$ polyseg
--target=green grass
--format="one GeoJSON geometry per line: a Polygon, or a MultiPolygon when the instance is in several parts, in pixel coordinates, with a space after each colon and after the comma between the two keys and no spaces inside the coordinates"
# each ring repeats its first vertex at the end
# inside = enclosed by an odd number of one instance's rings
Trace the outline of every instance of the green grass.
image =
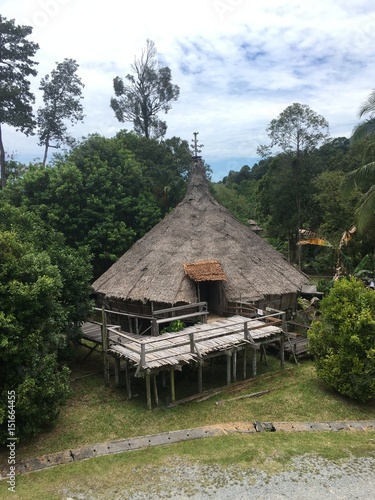
{"type": "MultiPolygon", "coordinates": [[[[273,433],[230,435],[218,438],[210,438],[92,459],[60,466],[39,472],[17,476],[16,493],[6,496],[6,482],[0,482],[0,498],[6,498],[34,500],[64,499],[68,497],[79,498],[80,494],[85,498],[126,498],[125,493],[135,491],[154,491],[162,487],[161,482],[162,477],[170,468],[179,467],[183,464],[196,464],[218,468],[224,468],[232,476],[236,473],[239,479],[249,470],[261,470],[269,474],[292,469],[291,459],[297,455],[311,454],[339,462],[343,458],[350,457],[375,456],[375,432],[351,432],[330,433],[273,433]]],[[[189,478],[179,486],[189,492],[189,478]]],[[[205,480],[206,486],[211,481],[209,475],[205,480]]]]}
{"type": "MultiPolygon", "coordinates": [[[[260,375],[233,392],[233,385],[223,389],[222,393],[200,403],[192,402],[169,409],[164,405],[149,412],[146,408],[144,380],[140,379],[133,387],[134,399],[127,401],[125,388],[105,387],[101,370],[101,355],[96,353],[83,362],[86,351],[81,350],[72,368],[73,395],[62,411],[54,428],[17,446],[17,461],[46,454],[79,447],[86,444],[213,424],[261,421],[296,421],[373,420],[375,413],[375,402],[359,404],[327,391],[317,378],[312,361],[304,361],[299,365],[287,364],[285,370],[279,370],[279,362],[270,355],[268,367],[258,362],[260,375]],[[233,400],[228,399],[264,390],[271,391],[261,397],[233,400]],[[227,399],[227,403],[216,405],[215,401],[227,399]]],[[[17,477],[17,493],[10,498],[33,499],[64,498],[90,492],[96,498],[116,498],[116,488],[134,489],[139,482],[151,485],[163,467],[169,467],[181,460],[188,463],[215,464],[224,467],[256,467],[276,471],[288,466],[292,457],[310,452],[335,460],[351,455],[360,456],[375,456],[375,432],[285,433],[240,434],[187,442],[83,461],[17,477]]],[[[196,373],[184,372],[175,375],[177,399],[196,392],[196,373]]],[[[225,364],[215,367],[213,377],[210,366],[204,373],[205,390],[225,384],[225,364]]],[[[0,484],[0,498],[4,498],[7,486],[3,480],[0,484]]],[[[0,463],[6,463],[7,454],[1,453],[0,463]]],[[[165,395],[161,392],[162,402],[165,395]]]]}
{"type": "MultiPolygon", "coordinates": [[[[54,428],[24,443],[18,444],[17,455],[18,460],[78,447],[87,444],[213,424],[234,422],[271,421],[302,421],[357,420],[373,419],[375,414],[375,401],[364,404],[359,404],[327,391],[317,378],[312,362],[306,361],[298,365],[288,365],[285,370],[280,370],[278,361],[269,357],[269,363],[267,367],[258,362],[259,370],[265,372],[235,393],[224,390],[221,394],[200,403],[192,402],[169,409],[164,406],[149,411],[146,407],[144,380],[140,378],[132,393],[139,395],[128,402],[125,388],[105,387],[101,371],[101,358],[99,354],[91,357],[86,362],[81,361],[86,351],[82,351],[72,368],[73,395],[62,411],[54,428]],[[229,401],[222,405],[216,405],[215,401],[227,399],[263,390],[269,390],[269,394],[256,398],[229,401]]],[[[177,399],[186,395],[185,387],[190,385],[190,393],[196,392],[196,374],[190,374],[187,378],[176,382],[177,399]]],[[[203,378],[207,385],[205,389],[224,382],[221,378],[220,372],[225,373],[225,364],[221,369],[216,366],[213,380],[210,368],[203,378]]],[[[3,453],[0,457],[0,463],[4,463],[7,456],[3,453]]]]}

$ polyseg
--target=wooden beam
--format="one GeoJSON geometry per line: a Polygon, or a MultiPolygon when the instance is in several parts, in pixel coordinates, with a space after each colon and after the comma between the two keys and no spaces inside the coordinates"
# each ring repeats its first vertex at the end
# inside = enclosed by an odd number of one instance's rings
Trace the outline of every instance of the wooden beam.
{"type": "Polygon", "coordinates": [[[247,350],[245,347],[243,350],[243,376],[244,380],[246,379],[247,371],[247,350]]]}

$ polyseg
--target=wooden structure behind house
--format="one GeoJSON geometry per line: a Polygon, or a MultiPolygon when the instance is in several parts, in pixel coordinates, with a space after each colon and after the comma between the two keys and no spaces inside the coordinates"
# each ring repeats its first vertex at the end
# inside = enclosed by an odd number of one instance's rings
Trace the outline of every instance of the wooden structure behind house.
{"type": "MultiPolygon", "coordinates": [[[[98,305],[105,304],[106,308],[146,317],[153,317],[155,311],[171,307],[207,302],[209,313],[222,315],[237,302],[250,303],[263,310],[268,306],[280,310],[294,308],[298,292],[308,281],[307,277],[293,266],[278,252],[250,228],[237,220],[211,196],[203,165],[200,157],[194,157],[187,192],[181,203],[149,232],[139,240],[101,276],[94,282],[93,287],[97,295],[98,305]]],[[[130,329],[121,325],[126,330],[130,329]]]]}

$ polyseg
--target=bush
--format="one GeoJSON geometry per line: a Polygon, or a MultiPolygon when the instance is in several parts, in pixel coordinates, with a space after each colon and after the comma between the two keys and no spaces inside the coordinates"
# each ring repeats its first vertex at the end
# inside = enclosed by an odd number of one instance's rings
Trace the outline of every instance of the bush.
{"type": "Polygon", "coordinates": [[[310,349],[315,358],[315,363],[318,377],[322,379],[329,388],[351,398],[361,401],[366,401],[375,397],[375,292],[365,287],[363,283],[353,278],[349,280],[344,279],[335,283],[328,296],[320,302],[321,320],[313,323],[309,333],[310,349]]]}

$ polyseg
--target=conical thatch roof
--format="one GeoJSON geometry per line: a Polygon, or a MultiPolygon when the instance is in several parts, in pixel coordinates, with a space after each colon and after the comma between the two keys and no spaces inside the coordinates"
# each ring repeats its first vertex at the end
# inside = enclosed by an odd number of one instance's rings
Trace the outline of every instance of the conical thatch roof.
{"type": "Polygon", "coordinates": [[[289,264],[284,257],[259,236],[232,216],[229,211],[213,199],[208,190],[208,185],[201,161],[197,159],[193,165],[187,192],[181,203],[157,225],[136,243],[93,284],[95,291],[109,298],[146,302],[151,301],[172,304],[181,303],[192,303],[197,301],[196,281],[207,273],[212,275],[202,279],[223,279],[223,288],[228,301],[258,301],[269,295],[281,295],[295,293],[307,282],[306,276],[289,264]]]}

